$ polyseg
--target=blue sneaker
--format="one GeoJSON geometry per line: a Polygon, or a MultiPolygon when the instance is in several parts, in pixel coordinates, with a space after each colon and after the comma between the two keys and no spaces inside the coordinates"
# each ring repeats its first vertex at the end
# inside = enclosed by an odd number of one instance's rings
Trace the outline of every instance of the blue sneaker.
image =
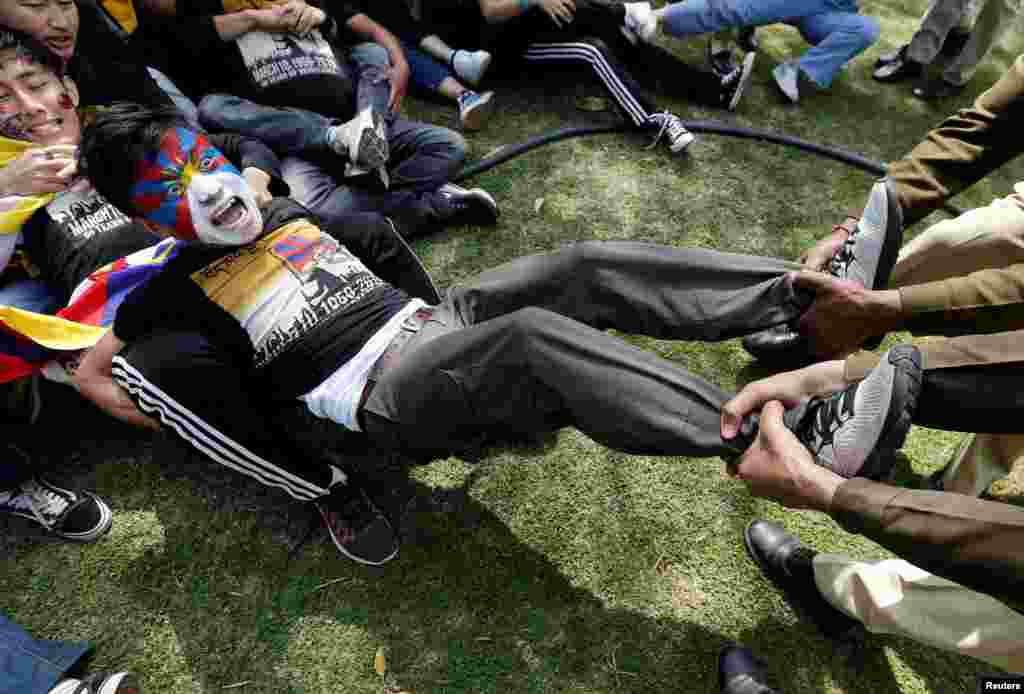
{"type": "Polygon", "coordinates": [[[490,91],[479,93],[470,90],[466,90],[458,97],[459,118],[463,129],[472,131],[479,130],[492,113],[494,92],[490,91]]]}

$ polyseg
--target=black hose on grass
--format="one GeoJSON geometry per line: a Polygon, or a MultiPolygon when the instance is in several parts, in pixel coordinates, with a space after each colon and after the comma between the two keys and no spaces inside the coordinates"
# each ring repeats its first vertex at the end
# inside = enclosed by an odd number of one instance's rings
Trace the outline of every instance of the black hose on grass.
{"type": "MultiPolygon", "coordinates": [[[[692,132],[722,135],[773,143],[792,147],[853,166],[876,176],[884,176],[888,170],[885,164],[868,159],[858,154],[840,148],[812,143],[798,138],[768,131],[729,125],[713,121],[682,121],[683,126],[692,132]]],[[[634,131],[634,126],[623,124],[616,125],[587,126],[559,129],[531,139],[523,143],[502,148],[498,153],[464,168],[451,179],[456,184],[485,172],[502,163],[541,146],[576,137],[634,131]]],[[[961,210],[949,203],[944,203],[943,209],[954,217],[961,215],[961,210]]]]}

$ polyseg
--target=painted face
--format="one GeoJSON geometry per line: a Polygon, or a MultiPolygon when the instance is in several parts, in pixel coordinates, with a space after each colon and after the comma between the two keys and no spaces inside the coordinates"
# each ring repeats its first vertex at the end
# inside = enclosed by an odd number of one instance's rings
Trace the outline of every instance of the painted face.
{"type": "Polygon", "coordinates": [[[0,50],[0,135],[10,138],[34,142],[45,146],[59,144],[78,144],[81,135],[79,118],[75,110],[77,96],[71,83],[58,77],[50,68],[39,64],[16,48],[0,50]]]}
{"type": "Polygon", "coordinates": [[[176,238],[218,245],[243,245],[259,237],[262,232],[263,220],[248,184],[235,167],[202,134],[183,128],[175,128],[164,136],[160,149],[138,165],[136,181],[130,193],[133,206],[145,219],[167,229],[176,238]]]}
{"type": "Polygon", "coordinates": [[[0,25],[23,32],[43,43],[52,51],[66,61],[70,59],[74,53],[79,25],[79,15],[77,6],[73,0],[1,0],[0,5],[0,25]]]}

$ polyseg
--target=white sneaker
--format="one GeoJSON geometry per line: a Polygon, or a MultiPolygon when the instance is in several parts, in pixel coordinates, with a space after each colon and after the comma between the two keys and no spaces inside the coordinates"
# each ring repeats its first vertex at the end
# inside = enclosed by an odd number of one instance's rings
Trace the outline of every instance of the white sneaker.
{"type": "Polygon", "coordinates": [[[662,112],[651,116],[650,122],[659,128],[659,131],[648,148],[652,148],[657,145],[660,140],[665,137],[670,150],[674,153],[680,153],[695,140],[695,136],[685,128],[678,117],[668,112],[662,112]]]}
{"type": "Polygon", "coordinates": [[[876,290],[886,287],[902,243],[902,211],[895,188],[890,178],[885,177],[874,184],[864,211],[854,230],[830,260],[827,269],[828,273],[840,279],[852,280],[869,289],[876,290]]]}
{"type": "Polygon", "coordinates": [[[642,42],[649,43],[653,40],[658,28],[658,19],[649,2],[624,3],[625,12],[624,25],[621,29],[624,36],[632,43],[642,42]]]}
{"type": "Polygon", "coordinates": [[[799,68],[794,62],[784,62],[776,67],[772,73],[777,86],[792,103],[798,103],[800,98],[798,87],[799,73],[799,68]]]}
{"type": "Polygon", "coordinates": [[[452,58],[452,69],[461,80],[475,87],[482,80],[492,61],[492,56],[489,52],[481,50],[474,51],[456,50],[452,58]]]}

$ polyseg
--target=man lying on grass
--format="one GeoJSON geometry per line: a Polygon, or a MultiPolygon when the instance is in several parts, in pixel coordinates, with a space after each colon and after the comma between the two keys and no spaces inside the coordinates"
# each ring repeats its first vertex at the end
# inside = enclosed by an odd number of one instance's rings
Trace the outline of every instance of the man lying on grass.
{"type": "MultiPolygon", "coordinates": [[[[808,304],[793,287],[791,272],[799,266],[784,261],[635,242],[581,242],[560,251],[516,259],[449,290],[440,301],[416,260],[370,240],[364,230],[334,226],[325,231],[304,208],[283,197],[257,209],[245,182],[200,135],[189,130],[172,114],[127,104],[103,113],[85,133],[79,161],[101,193],[183,242],[161,274],[124,301],[112,330],[83,361],[76,378],[83,393],[116,417],[140,410],[219,462],[318,506],[339,551],[361,562],[381,564],[395,555],[398,546],[391,526],[364,495],[335,498],[346,476],[333,465],[297,455],[274,424],[273,408],[300,400],[314,413],[364,437],[367,445],[396,449],[417,462],[450,455],[469,455],[498,440],[574,426],[608,447],[636,454],[692,457],[733,456],[745,450],[756,431],[756,419],[747,418],[738,435],[726,442],[720,435],[720,411],[730,395],[680,366],[603,332],[606,328],[667,339],[722,340],[796,318],[808,304]],[[195,161],[219,162],[213,169],[196,168],[195,161]]],[[[864,381],[791,410],[785,420],[823,464],[845,476],[882,475],[910,425],[902,413],[913,408],[918,369],[912,348],[910,355],[884,360],[864,381]]]]}

